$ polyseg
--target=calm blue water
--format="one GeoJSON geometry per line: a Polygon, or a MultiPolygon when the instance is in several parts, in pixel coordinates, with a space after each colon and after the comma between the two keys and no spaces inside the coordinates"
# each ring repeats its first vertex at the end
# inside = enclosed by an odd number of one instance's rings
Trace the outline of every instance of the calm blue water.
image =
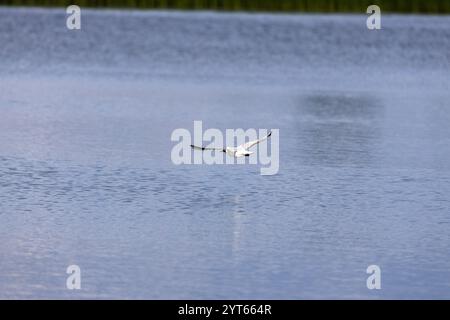
{"type": "Polygon", "coordinates": [[[365,15],[265,15],[112,11],[82,11],[82,31],[66,30],[64,9],[0,9],[0,298],[182,298],[187,299],[412,298],[450,298],[450,17],[383,16],[383,30],[374,32],[366,29],[365,15]],[[170,159],[172,130],[179,128],[193,129],[193,120],[203,120],[204,128],[280,128],[280,170],[276,176],[260,176],[258,165],[222,166],[174,166],[170,159]],[[382,290],[366,289],[366,268],[373,263],[382,267],[382,290]],[[73,263],[81,266],[82,290],[66,290],[66,268],[73,263]]]}

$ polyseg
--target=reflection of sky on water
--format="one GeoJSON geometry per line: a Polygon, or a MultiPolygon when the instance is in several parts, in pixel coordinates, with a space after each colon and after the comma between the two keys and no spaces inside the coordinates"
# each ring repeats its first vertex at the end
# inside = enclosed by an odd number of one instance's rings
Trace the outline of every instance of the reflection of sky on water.
{"type": "Polygon", "coordinates": [[[287,16],[161,13],[85,12],[83,31],[75,34],[58,27],[64,15],[56,11],[0,9],[0,19],[0,134],[0,297],[153,298],[429,298],[448,296],[449,261],[449,127],[448,20],[443,17],[384,17],[384,32],[367,33],[364,20],[357,16],[287,16]],[[280,173],[271,177],[259,176],[259,166],[172,166],[170,133],[177,128],[192,129],[194,120],[203,120],[204,128],[280,128],[280,173]],[[65,288],[65,268],[70,264],[80,264],[83,276],[83,291],[70,293],[65,288]],[[383,291],[370,293],[365,287],[367,265],[375,263],[383,267],[383,291]]]}

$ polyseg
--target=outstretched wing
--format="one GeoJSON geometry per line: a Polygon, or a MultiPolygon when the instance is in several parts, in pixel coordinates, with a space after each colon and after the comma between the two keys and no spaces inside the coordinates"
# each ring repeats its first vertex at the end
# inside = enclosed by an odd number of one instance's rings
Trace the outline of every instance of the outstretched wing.
{"type": "Polygon", "coordinates": [[[261,139],[252,141],[250,141],[239,146],[238,148],[248,149],[261,142],[268,139],[271,136],[272,132],[269,132],[266,136],[261,139]]]}
{"type": "Polygon", "coordinates": [[[217,148],[205,147],[201,147],[193,145],[191,145],[191,149],[192,148],[195,150],[203,150],[201,151],[208,150],[212,150],[221,151],[225,152],[226,151],[222,148],[217,148]]]}

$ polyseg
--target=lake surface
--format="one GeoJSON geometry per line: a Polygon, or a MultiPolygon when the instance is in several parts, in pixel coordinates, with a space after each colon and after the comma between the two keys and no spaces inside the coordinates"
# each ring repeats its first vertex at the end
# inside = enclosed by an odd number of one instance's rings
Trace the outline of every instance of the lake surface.
{"type": "Polygon", "coordinates": [[[0,298],[259,299],[375,298],[450,298],[450,16],[382,16],[382,31],[368,31],[365,15],[296,15],[234,14],[84,10],[81,31],[67,30],[65,9],[1,9],[0,14],[0,298]],[[193,129],[193,120],[202,120],[204,128],[280,129],[280,168],[277,175],[261,177],[258,165],[173,165],[169,156],[173,147],[170,135],[177,128],[193,129]],[[81,267],[82,290],[66,290],[66,268],[73,263],[81,267]],[[382,290],[368,290],[366,268],[373,264],[381,267],[382,290]]]}

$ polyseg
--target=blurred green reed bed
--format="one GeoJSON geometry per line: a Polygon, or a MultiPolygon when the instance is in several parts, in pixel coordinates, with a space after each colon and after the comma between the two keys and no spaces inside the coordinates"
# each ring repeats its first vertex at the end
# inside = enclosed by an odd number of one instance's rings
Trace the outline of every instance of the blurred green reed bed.
{"type": "Polygon", "coordinates": [[[127,8],[158,9],[171,9],[192,10],[196,9],[205,10],[244,11],[297,12],[364,12],[369,5],[374,4],[379,5],[384,12],[414,13],[450,13],[450,0],[0,0],[0,5],[7,5],[20,6],[24,5],[35,6],[67,6],[71,4],[76,4],[83,7],[104,7],[127,8]]]}

